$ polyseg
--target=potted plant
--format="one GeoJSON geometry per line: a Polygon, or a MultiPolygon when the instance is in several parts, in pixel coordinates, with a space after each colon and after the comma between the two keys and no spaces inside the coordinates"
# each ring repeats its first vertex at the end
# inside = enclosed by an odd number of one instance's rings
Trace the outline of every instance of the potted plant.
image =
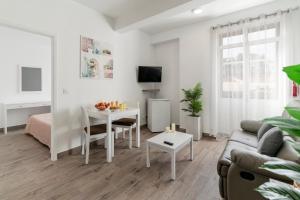
{"type": "MultiPolygon", "coordinates": [[[[283,161],[271,161],[266,163],[260,168],[267,170],[276,174],[282,175],[287,177],[294,181],[294,185],[289,185],[278,181],[276,182],[267,182],[262,185],[256,189],[262,196],[268,199],[296,200],[300,200],[300,190],[299,186],[300,180],[300,166],[298,163],[283,161]]],[[[300,144],[299,140],[300,136],[300,107],[286,107],[285,109],[289,114],[293,118],[287,119],[279,117],[265,119],[264,121],[268,123],[278,127],[283,131],[297,138],[296,142],[294,142],[293,146],[296,151],[300,154],[300,144]]],[[[286,67],[282,70],[288,75],[289,78],[297,84],[300,85],[300,65],[296,65],[292,66],[286,67]]]]}
{"type": "Polygon", "coordinates": [[[184,99],[180,101],[184,103],[188,106],[182,110],[189,113],[186,117],[186,122],[185,126],[186,128],[186,132],[193,135],[193,139],[196,140],[200,140],[202,136],[202,130],[200,113],[202,110],[202,104],[201,100],[202,92],[201,84],[197,83],[193,88],[187,90],[183,89],[182,90],[184,93],[184,99]]]}

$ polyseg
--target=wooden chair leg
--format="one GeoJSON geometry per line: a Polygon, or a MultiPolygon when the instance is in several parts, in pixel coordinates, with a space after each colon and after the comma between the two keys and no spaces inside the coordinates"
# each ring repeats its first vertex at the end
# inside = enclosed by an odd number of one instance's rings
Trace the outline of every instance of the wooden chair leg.
{"type": "Polygon", "coordinates": [[[88,164],[89,160],[89,156],[90,146],[90,140],[89,136],[87,136],[85,137],[85,141],[86,149],[85,147],[86,151],[85,164],[88,164]]]}
{"type": "Polygon", "coordinates": [[[82,149],[81,150],[81,154],[84,155],[85,153],[85,136],[83,133],[81,136],[81,145],[82,149]]]}
{"type": "Polygon", "coordinates": [[[122,128],[122,131],[123,139],[125,139],[125,128],[122,128]]]}
{"type": "Polygon", "coordinates": [[[132,127],[130,127],[129,130],[129,149],[133,148],[132,147],[132,127]]]}

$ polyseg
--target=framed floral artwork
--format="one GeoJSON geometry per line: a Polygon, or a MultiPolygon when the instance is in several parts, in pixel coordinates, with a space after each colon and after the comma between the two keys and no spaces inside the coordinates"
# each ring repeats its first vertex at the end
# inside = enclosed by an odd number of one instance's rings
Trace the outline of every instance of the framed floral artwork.
{"type": "Polygon", "coordinates": [[[80,41],[81,42],[80,47],[80,78],[95,79],[112,79],[113,77],[113,61],[112,50],[111,45],[103,42],[103,43],[97,41],[91,38],[81,36],[80,41]]]}

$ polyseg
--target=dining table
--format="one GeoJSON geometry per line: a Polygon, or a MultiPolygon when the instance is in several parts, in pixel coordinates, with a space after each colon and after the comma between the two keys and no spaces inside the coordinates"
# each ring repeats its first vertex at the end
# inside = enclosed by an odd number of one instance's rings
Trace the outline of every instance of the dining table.
{"type": "Polygon", "coordinates": [[[140,146],[140,109],[138,108],[133,108],[127,107],[129,108],[123,109],[110,110],[110,109],[102,111],[97,109],[98,108],[92,108],[88,110],[88,116],[92,118],[106,121],[107,129],[107,162],[112,162],[112,158],[114,155],[114,145],[111,143],[114,142],[114,134],[112,134],[112,122],[121,118],[135,117],[136,121],[136,140],[135,145],[138,149],[140,146]]]}

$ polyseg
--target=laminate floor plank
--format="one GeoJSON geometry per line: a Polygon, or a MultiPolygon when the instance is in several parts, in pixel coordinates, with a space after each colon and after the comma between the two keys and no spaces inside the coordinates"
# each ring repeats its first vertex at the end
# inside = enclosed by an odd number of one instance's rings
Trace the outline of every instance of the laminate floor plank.
{"type": "MultiPolygon", "coordinates": [[[[151,158],[151,168],[146,168],[146,150],[145,145],[146,139],[155,136],[147,129],[142,127],[141,134],[141,148],[136,148],[128,149],[128,141],[121,138],[116,140],[115,149],[115,156],[112,163],[106,163],[106,153],[103,143],[91,145],[90,157],[90,161],[88,165],[84,165],[84,157],[80,153],[80,148],[59,156],[59,160],[55,162],[50,161],[49,149],[30,136],[23,133],[24,129],[10,131],[8,135],[0,134],[0,200],[36,200],[107,200],[203,200],[214,200],[220,199],[218,191],[218,177],[216,169],[218,158],[225,146],[227,140],[216,140],[205,136],[201,141],[194,142],[194,161],[189,161],[189,147],[185,148],[176,155],[176,181],[170,181],[171,169],[171,159],[169,154],[151,147],[150,160],[151,158]]],[[[133,141],[135,138],[135,134],[133,134],[133,141]]]]}

